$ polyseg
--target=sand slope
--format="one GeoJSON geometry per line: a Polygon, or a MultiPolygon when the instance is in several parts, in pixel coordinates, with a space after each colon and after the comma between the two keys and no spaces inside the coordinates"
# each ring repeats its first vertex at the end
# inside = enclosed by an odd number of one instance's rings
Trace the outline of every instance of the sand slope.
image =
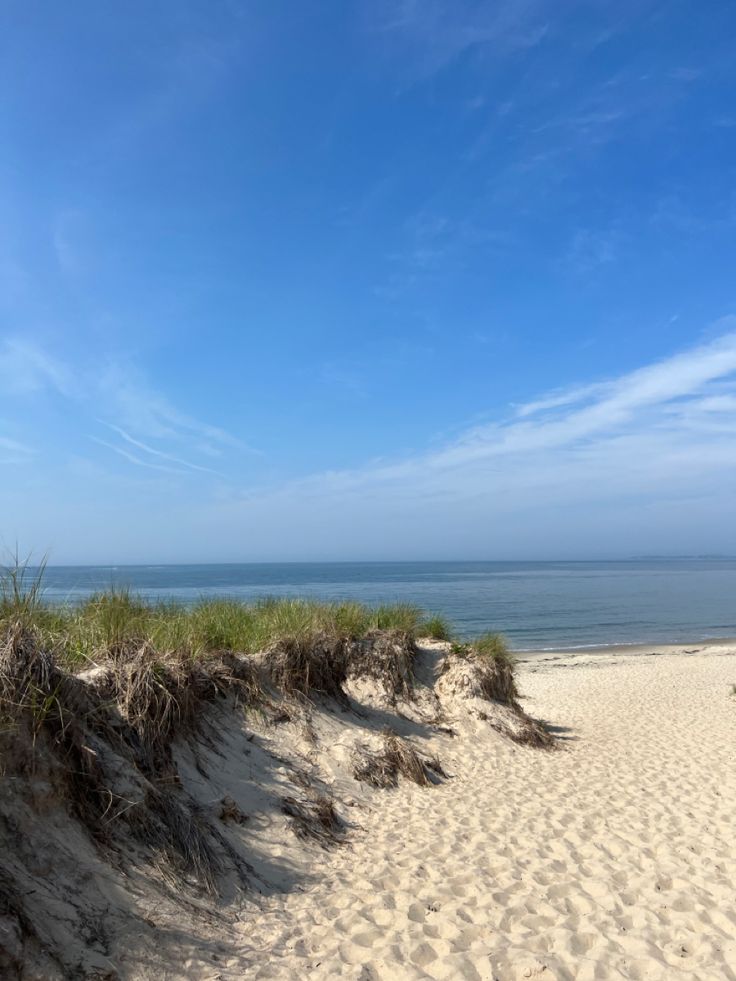
{"type": "Polygon", "coordinates": [[[736,651],[732,645],[654,653],[529,656],[518,671],[524,707],[557,734],[559,749],[548,751],[511,741],[529,723],[511,707],[480,698],[477,677],[463,656],[444,674],[440,665],[449,645],[427,643],[413,661],[415,678],[409,687],[355,671],[338,700],[276,697],[270,707],[249,707],[229,697],[205,707],[201,732],[175,746],[177,795],[221,856],[217,894],[207,894],[193,877],[123,833],[119,852],[98,847],[45,774],[3,775],[0,802],[0,975],[25,979],[76,978],[103,981],[270,978],[433,979],[736,979],[736,760],[736,651]],[[402,778],[394,789],[379,789],[354,779],[356,757],[383,749],[386,726],[427,760],[438,758],[447,778],[429,772],[430,786],[416,786],[402,778]],[[331,799],[339,816],[323,836],[312,818],[331,799]],[[293,807],[304,809],[319,837],[305,839],[293,807]]]}
{"type": "Polygon", "coordinates": [[[402,979],[489,979],[736,978],[736,697],[729,695],[736,678],[736,656],[714,648],[705,653],[528,660],[519,672],[527,709],[556,726],[565,749],[550,754],[479,734],[476,722],[459,721],[456,739],[446,737],[441,756],[453,779],[428,791],[405,785],[362,808],[350,847],[310,854],[310,882],[296,891],[263,899],[260,912],[245,910],[237,927],[243,943],[210,977],[402,979]]]}

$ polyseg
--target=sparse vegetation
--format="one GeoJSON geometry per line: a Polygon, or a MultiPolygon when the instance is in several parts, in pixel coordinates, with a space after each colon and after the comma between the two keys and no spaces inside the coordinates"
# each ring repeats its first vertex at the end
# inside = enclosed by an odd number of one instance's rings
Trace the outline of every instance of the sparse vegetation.
{"type": "Polygon", "coordinates": [[[374,608],[355,602],[330,603],[294,598],[268,598],[250,604],[228,599],[208,599],[191,606],[169,603],[148,603],[128,589],[118,587],[93,595],[78,605],[50,606],[42,601],[42,569],[32,575],[22,564],[9,568],[0,579],[0,631],[19,621],[32,630],[44,648],[53,650],[59,662],[70,668],[102,663],[117,649],[148,646],[164,657],[174,654],[193,659],[216,652],[257,653],[287,641],[303,646],[319,641],[357,641],[373,631],[399,631],[410,636],[447,633],[447,626],[437,617],[424,622],[420,609],[408,604],[384,605],[374,608]]]}
{"type": "Polygon", "coordinates": [[[380,751],[376,752],[365,750],[357,754],[353,762],[353,774],[356,779],[378,788],[396,788],[400,776],[420,786],[428,786],[447,776],[438,758],[421,756],[407,741],[389,729],[383,732],[383,745],[380,751]]]}
{"type": "MultiPolygon", "coordinates": [[[[313,759],[331,751],[318,724],[322,712],[355,709],[352,721],[374,729],[394,713],[399,728],[416,715],[429,732],[452,732],[440,724],[440,685],[448,681],[449,708],[463,712],[453,694],[499,702],[484,715],[473,705],[467,710],[515,741],[546,747],[553,738],[519,708],[513,660],[500,636],[487,635],[474,644],[447,644],[442,677],[435,677],[436,646],[420,664],[417,636],[449,637],[449,627],[440,617],[425,618],[409,604],[371,608],[355,602],[325,603],[300,599],[270,599],[248,604],[223,599],[205,600],[191,607],[147,602],[126,589],[110,589],[75,606],[53,607],[43,602],[42,576],[17,567],[0,580],[0,771],[9,788],[0,810],[4,849],[0,857],[0,885],[7,898],[0,913],[9,916],[21,944],[45,944],[55,957],[60,949],[54,938],[46,936],[42,916],[25,900],[24,884],[32,873],[36,844],[47,817],[39,810],[30,829],[10,813],[34,813],[36,793],[45,795],[42,806],[59,805],[117,869],[142,861],[175,888],[222,895],[238,880],[245,886],[254,879],[246,844],[236,832],[249,818],[247,800],[221,783],[211,799],[204,799],[190,768],[206,783],[214,755],[238,740],[255,771],[272,766],[300,789],[286,797],[270,775],[264,781],[281,817],[298,837],[327,847],[343,841],[348,830],[313,759]],[[283,743],[275,752],[253,725],[254,719],[283,743]],[[424,713],[423,685],[431,689],[435,714],[424,713]],[[299,723],[299,728],[278,734],[280,722],[299,723]],[[21,850],[25,856],[20,864],[12,857],[21,850]]],[[[438,757],[420,751],[390,728],[369,746],[354,741],[348,764],[355,779],[375,788],[397,787],[402,778],[425,788],[446,777],[438,757]]]]}
{"type": "Polygon", "coordinates": [[[311,792],[303,798],[285,797],[282,801],[282,812],[290,818],[295,834],[302,839],[312,839],[325,848],[341,843],[344,826],[335,809],[333,801],[327,795],[311,792]]]}
{"type": "Polygon", "coordinates": [[[395,629],[372,630],[352,645],[347,669],[349,678],[368,678],[378,682],[393,703],[398,699],[409,700],[413,697],[414,687],[414,662],[416,655],[416,648],[413,636],[408,632],[394,628],[395,629]]]}
{"type": "Polygon", "coordinates": [[[506,662],[510,664],[514,664],[514,658],[510,653],[505,639],[500,633],[486,633],[474,640],[472,645],[481,657],[498,661],[506,662]]]}
{"type": "Polygon", "coordinates": [[[347,676],[348,658],[348,646],[345,639],[334,635],[320,633],[303,636],[286,635],[278,640],[265,652],[264,667],[276,688],[287,695],[301,695],[309,697],[314,694],[320,694],[345,702],[347,698],[343,687],[347,676]]]}
{"type": "Polygon", "coordinates": [[[443,641],[449,641],[452,635],[448,621],[438,614],[434,614],[423,621],[420,625],[419,631],[421,636],[429,637],[434,640],[443,641]]]}
{"type": "Polygon", "coordinates": [[[483,635],[471,644],[452,644],[449,657],[445,659],[444,670],[448,670],[453,665],[453,659],[471,662],[474,666],[475,681],[481,697],[507,705],[514,708],[518,708],[519,693],[515,682],[515,660],[508,650],[507,644],[502,636],[496,633],[489,633],[483,635]]]}

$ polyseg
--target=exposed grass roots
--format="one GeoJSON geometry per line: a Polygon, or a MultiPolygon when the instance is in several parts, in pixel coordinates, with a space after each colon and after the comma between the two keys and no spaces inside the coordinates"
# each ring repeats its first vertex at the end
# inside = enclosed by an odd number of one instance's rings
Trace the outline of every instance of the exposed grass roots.
{"type": "Polygon", "coordinates": [[[49,960],[48,968],[61,976],[63,972],[63,966],[60,960],[53,957],[53,953],[43,941],[29,912],[27,898],[16,886],[12,873],[4,867],[0,857],[0,978],[20,981],[27,976],[25,963],[28,949],[33,948],[36,955],[42,951],[49,960]]]}
{"type": "Polygon", "coordinates": [[[326,848],[341,843],[344,830],[343,824],[336,811],[332,800],[323,794],[315,793],[310,796],[302,798],[286,797],[282,799],[282,811],[290,818],[290,822],[297,837],[307,840],[313,840],[326,848]]]}
{"type": "Polygon", "coordinates": [[[284,694],[310,697],[317,694],[333,698],[342,703],[348,702],[344,688],[348,665],[348,644],[345,639],[322,633],[309,637],[286,637],[280,640],[267,651],[264,660],[264,667],[274,686],[284,694]]]}
{"type": "Polygon", "coordinates": [[[139,765],[150,773],[164,773],[172,770],[171,745],[175,738],[185,738],[200,732],[203,719],[202,706],[230,693],[240,702],[252,706],[258,705],[265,700],[255,668],[249,661],[228,653],[203,659],[171,654],[162,656],[146,643],[139,645],[120,645],[112,649],[110,669],[96,682],[101,695],[115,702],[135,739],[132,748],[137,752],[139,765]]]}
{"type": "MultiPolygon", "coordinates": [[[[515,662],[502,637],[497,634],[487,634],[472,644],[454,644],[441,665],[440,674],[447,674],[464,662],[468,669],[463,677],[464,689],[469,695],[502,705],[511,712],[511,723],[500,720],[490,722],[492,727],[516,743],[546,749],[556,748],[558,744],[553,735],[539,722],[528,715],[521,706],[519,693],[515,678],[515,662]]],[[[488,715],[480,712],[480,718],[489,719],[488,715]]]]}
{"type": "Polygon", "coordinates": [[[507,726],[500,723],[492,723],[492,727],[516,743],[542,749],[557,749],[559,744],[553,735],[538,721],[521,712],[518,727],[507,726]]]}
{"type": "Polygon", "coordinates": [[[356,779],[378,788],[394,788],[398,786],[399,775],[420,786],[428,786],[447,776],[438,758],[420,756],[410,744],[392,731],[388,730],[383,733],[383,748],[378,752],[363,750],[356,754],[353,763],[353,774],[356,779]]]}
{"type": "Polygon", "coordinates": [[[453,657],[468,661],[473,665],[476,681],[480,689],[481,697],[518,709],[520,696],[515,679],[515,662],[501,637],[496,634],[487,634],[472,644],[454,644],[451,649],[450,656],[445,659],[441,670],[446,671],[451,667],[453,657]]]}
{"type": "Polygon", "coordinates": [[[171,673],[171,668],[150,659],[150,651],[139,652],[115,665],[95,686],[61,670],[50,653],[39,647],[35,636],[19,623],[0,643],[0,691],[1,745],[4,766],[19,774],[32,772],[49,778],[96,844],[123,853],[125,830],[133,836],[167,875],[198,882],[207,892],[214,894],[225,856],[244,878],[248,869],[220,833],[179,788],[169,748],[179,725],[193,724],[198,692],[206,701],[218,691],[218,682],[199,665],[195,675],[171,673]]]}
{"type": "Polygon", "coordinates": [[[414,692],[414,663],[416,655],[416,647],[412,635],[405,631],[393,629],[391,630],[373,630],[351,646],[347,671],[348,679],[370,678],[377,681],[392,699],[411,700],[414,692]]]}

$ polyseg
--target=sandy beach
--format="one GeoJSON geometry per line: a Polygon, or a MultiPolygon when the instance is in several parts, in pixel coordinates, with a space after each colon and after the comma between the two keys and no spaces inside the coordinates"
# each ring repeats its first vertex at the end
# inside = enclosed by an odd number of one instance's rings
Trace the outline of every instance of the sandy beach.
{"type": "MultiPolygon", "coordinates": [[[[729,642],[674,648],[524,654],[513,675],[505,655],[485,660],[470,648],[379,631],[355,646],[334,695],[285,693],[281,666],[303,664],[298,646],[212,663],[199,692],[219,678],[229,694],[197,705],[206,726],[180,731],[161,767],[146,774],[111,730],[75,729],[85,761],[91,754],[116,798],[114,818],[86,819],[46,755],[48,777],[36,768],[6,779],[0,809],[5,846],[0,867],[8,897],[0,913],[0,975],[25,979],[80,977],[121,981],[347,978],[355,981],[569,979],[736,979],[736,840],[732,829],[736,801],[736,647],[729,642]],[[102,826],[118,836],[99,848],[94,832],[102,826]],[[172,852],[169,836],[179,834],[181,853],[172,852]],[[388,751],[409,754],[399,766],[388,751]]],[[[101,666],[70,683],[65,698],[110,691],[110,668],[101,666]]],[[[314,653],[313,669],[327,663],[328,649],[314,653]]]]}
{"type": "Polygon", "coordinates": [[[558,752],[544,753],[497,738],[478,740],[467,730],[457,735],[455,751],[442,757],[453,778],[428,792],[408,785],[383,796],[350,847],[314,857],[310,869],[314,886],[270,901],[259,915],[249,914],[240,927],[252,955],[219,977],[251,976],[256,978],[339,977],[358,979],[613,979],[723,979],[736,977],[736,841],[732,821],[736,805],[736,698],[730,694],[736,679],[736,654],[732,645],[714,644],[625,652],[526,655],[518,670],[526,709],[550,725],[562,744],[558,752]]]}

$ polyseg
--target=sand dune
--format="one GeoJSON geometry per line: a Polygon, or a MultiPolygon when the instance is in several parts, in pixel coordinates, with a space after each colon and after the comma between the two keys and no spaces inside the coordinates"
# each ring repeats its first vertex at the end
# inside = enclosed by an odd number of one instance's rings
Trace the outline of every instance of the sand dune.
{"type": "Polygon", "coordinates": [[[429,793],[410,786],[386,794],[372,812],[360,815],[365,828],[347,849],[315,855],[309,867],[315,882],[304,891],[270,899],[257,916],[248,911],[239,926],[246,948],[218,976],[266,978],[300,977],[481,979],[723,979],[736,977],[736,772],[736,699],[729,694],[736,679],[736,656],[712,647],[707,653],[527,659],[520,672],[526,707],[555,726],[564,749],[545,754],[498,739],[481,738],[470,723],[456,720],[462,731],[443,747],[443,760],[453,778],[429,793]]]}
{"type": "Polygon", "coordinates": [[[401,647],[391,677],[371,674],[380,649],[354,667],[338,700],[280,699],[255,712],[226,699],[199,736],[175,747],[177,786],[195,820],[223,859],[217,874],[219,898],[206,895],[189,876],[155,862],[124,836],[119,858],[98,849],[46,780],[6,781],[0,829],[8,846],[2,865],[16,894],[0,906],[0,960],[22,978],[169,979],[315,978],[386,979],[736,979],[736,859],[735,812],[736,654],[732,645],[655,652],[528,656],[517,669],[524,707],[556,736],[550,752],[509,738],[538,740],[539,733],[514,707],[483,699],[478,677],[462,654],[444,674],[440,671],[447,644],[424,643],[410,669],[401,647]],[[424,787],[390,771],[383,789],[355,780],[356,764],[386,752],[386,725],[413,751],[424,787]]]}

